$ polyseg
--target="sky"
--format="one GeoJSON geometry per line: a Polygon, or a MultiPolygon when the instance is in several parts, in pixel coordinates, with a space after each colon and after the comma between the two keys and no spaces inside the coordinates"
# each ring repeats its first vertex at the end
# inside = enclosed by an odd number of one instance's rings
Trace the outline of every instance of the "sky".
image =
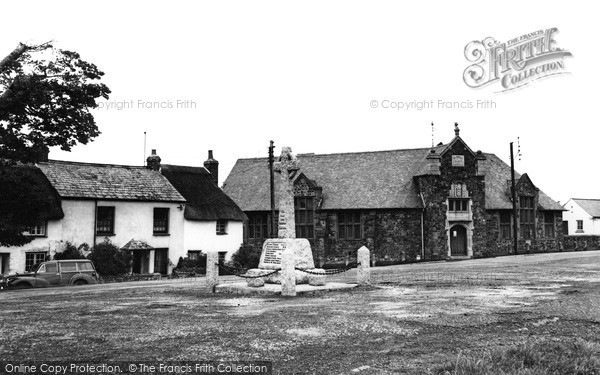
{"type": "Polygon", "coordinates": [[[521,155],[516,162],[517,172],[527,172],[537,186],[563,204],[570,198],[599,198],[597,97],[600,81],[595,12],[580,3],[549,1],[458,2],[436,1],[409,2],[389,1],[109,1],[98,2],[64,1],[24,1],[3,3],[3,20],[0,26],[0,58],[6,55],[20,43],[41,43],[52,40],[57,47],[76,51],[106,73],[103,79],[113,93],[93,113],[102,134],[91,143],[73,148],[71,152],[51,149],[51,159],[132,165],[141,165],[151,149],[156,149],[163,163],[200,166],[211,149],[220,164],[219,178],[222,183],[238,158],[265,157],[270,140],[274,141],[277,155],[283,146],[290,146],[295,153],[335,153],[431,147],[431,143],[450,142],[455,121],[459,123],[461,136],[472,149],[492,153],[509,163],[509,144],[519,145],[521,155]],[[467,44],[490,37],[503,43],[537,31],[555,28],[554,45],[573,54],[563,59],[562,73],[534,81],[518,89],[503,92],[499,81],[477,89],[466,85],[462,74],[471,63],[464,57],[467,44]]]}

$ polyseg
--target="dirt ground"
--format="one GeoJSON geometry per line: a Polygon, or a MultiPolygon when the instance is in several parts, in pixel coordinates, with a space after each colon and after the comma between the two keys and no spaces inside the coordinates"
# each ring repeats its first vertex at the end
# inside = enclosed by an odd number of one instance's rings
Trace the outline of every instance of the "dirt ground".
{"type": "MultiPolygon", "coordinates": [[[[205,294],[203,280],[161,281],[0,292],[0,361],[64,360],[93,361],[166,361],[235,360],[272,361],[274,374],[365,374],[432,373],[459,355],[483,355],[488,350],[508,347],[526,342],[579,339],[600,344],[600,251],[514,256],[456,262],[437,262],[373,268],[373,286],[343,291],[295,297],[205,294]]],[[[352,282],[355,275],[353,271],[334,280],[352,282]]]]}

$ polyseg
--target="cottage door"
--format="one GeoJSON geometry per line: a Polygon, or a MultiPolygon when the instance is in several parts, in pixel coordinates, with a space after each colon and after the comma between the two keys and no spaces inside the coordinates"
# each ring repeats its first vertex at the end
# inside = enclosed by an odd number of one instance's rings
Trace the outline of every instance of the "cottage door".
{"type": "Polygon", "coordinates": [[[451,255],[455,256],[460,255],[467,255],[466,227],[460,225],[456,225],[450,228],[450,237],[451,255]]]}
{"type": "Polygon", "coordinates": [[[149,273],[148,267],[149,265],[149,250],[136,250],[132,252],[133,254],[133,263],[132,272],[136,274],[145,274],[149,273]]]}
{"type": "Polygon", "coordinates": [[[166,248],[157,248],[156,250],[155,248],[154,269],[154,273],[159,273],[165,275],[168,273],[168,249],[166,248]]]}

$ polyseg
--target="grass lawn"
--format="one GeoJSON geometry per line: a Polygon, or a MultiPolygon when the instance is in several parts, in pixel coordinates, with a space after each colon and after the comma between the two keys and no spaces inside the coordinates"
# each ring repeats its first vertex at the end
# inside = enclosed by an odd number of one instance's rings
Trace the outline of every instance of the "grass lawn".
{"type": "Polygon", "coordinates": [[[0,361],[66,360],[91,361],[235,361],[239,360],[272,361],[275,374],[420,374],[600,374],[600,251],[511,257],[448,263],[444,262],[377,268],[373,270],[377,283],[371,287],[292,298],[264,296],[205,294],[202,281],[135,284],[105,285],[1,292],[2,315],[0,322],[0,361]]]}

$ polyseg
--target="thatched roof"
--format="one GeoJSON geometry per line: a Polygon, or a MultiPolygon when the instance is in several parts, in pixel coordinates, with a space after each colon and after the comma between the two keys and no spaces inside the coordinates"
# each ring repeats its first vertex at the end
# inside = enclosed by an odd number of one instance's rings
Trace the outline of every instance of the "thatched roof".
{"type": "Polygon", "coordinates": [[[0,191],[4,199],[8,199],[7,205],[16,209],[24,205],[23,199],[30,199],[32,195],[37,198],[36,202],[37,206],[35,210],[35,214],[44,220],[56,220],[64,218],[59,195],[45,175],[34,165],[18,163],[1,167],[7,171],[0,171],[0,173],[6,173],[2,178],[2,184],[0,191]],[[26,190],[23,194],[20,193],[26,190]]]}
{"type": "Polygon", "coordinates": [[[244,221],[246,216],[234,201],[229,197],[217,186],[209,172],[203,167],[195,167],[171,165],[161,164],[161,172],[168,180],[187,201],[184,213],[184,218],[188,220],[205,221],[225,220],[240,221],[244,221]]]}

